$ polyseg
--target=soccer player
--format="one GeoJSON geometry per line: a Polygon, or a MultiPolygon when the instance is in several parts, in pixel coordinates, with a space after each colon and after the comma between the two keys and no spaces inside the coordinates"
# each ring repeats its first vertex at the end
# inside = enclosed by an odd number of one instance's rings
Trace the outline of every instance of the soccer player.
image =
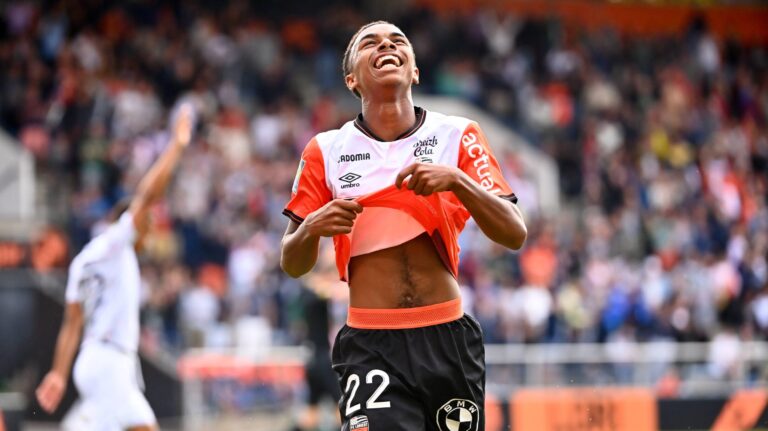
{"type": "Polygon", "coordinates": [[[104,232],[94,237],[71,262],[66,290],[66,306],[64,319],[58,338],[52,367],[35,392],[41,408],[50,413],[56,410],[64,394],[73,359],[79,345],[80,351],[74,366],[74,381],[82,400],[65,420],[64,427],[79,430],[119,430],[144,431],[156,429],[156,419],[142,392],[137,353],[139,338],[140,276],[135,248],[139,248],[148,227],[148,213],[150,206],[162,196],[183,150],[190,142],[192,130],[192,114],[189,106],[183,106],[174,123],[171,139],[167,147],[142,180],[126,211],[119,203],[112,211],[111,224],[104,232]]]}
{"type": "Polygon", "coordinates": [[[520,249],[527,235],[523,217],[477,122],[427,111],[413,105],[411,87],[420,80],[412,46],[403,32],[390,23],[378,21],[363,26],[350,40],[342,65],[347,87],[362,101],[362,114],[339,129],[317,134],[304,149],[285,214],[290,220],[282,241],[281,267],[295,278],[310,271],[316,263],[319,237],[334,237],[337,269],[351,290],[347,324],[338,332],[332,352],[332,364],[340,379],[342,395],[339,405],[344,430],[484,430],[484,350],[480,327],[473,318],[463,313],[458,282],[458,236],[470,214],[488,238],[511,249],[520,249]]]}

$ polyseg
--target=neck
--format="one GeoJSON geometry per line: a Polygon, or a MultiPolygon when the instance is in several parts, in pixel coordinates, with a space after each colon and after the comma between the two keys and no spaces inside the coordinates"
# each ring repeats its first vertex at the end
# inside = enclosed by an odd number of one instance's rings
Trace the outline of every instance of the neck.
{"type": "Polygon", "coordinates": [[[413,126],[416,120],[412,98],[409,95],[393,100],[384,101],[372,100],[368,98],[363,98],[362,105],[362,112],[365,125],[377,136],[386,141],[392,141],[413,126]]]}

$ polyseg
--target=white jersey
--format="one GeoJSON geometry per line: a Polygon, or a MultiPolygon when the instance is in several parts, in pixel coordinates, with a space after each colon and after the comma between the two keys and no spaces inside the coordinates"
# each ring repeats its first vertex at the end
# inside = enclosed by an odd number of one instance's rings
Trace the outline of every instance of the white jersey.
{"type": "Polygon", "coordinates": [[[93,238],[73,260],[70,266],[66,292],[66,302],[71,303],[80,303],[83,308],[85,323],[83,338],[83,344],[95,341],[111,344],[126,352],[137,352],[139,337],[140,282],[138,261],[134,248],[136,234],[132,215],[126,212],[102,233],[93,238]]]}

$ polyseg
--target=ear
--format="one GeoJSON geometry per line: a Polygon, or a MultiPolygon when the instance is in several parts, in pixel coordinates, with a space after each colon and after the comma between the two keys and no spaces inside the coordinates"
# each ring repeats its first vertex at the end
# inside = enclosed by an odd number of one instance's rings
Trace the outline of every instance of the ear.
{"type": "Polygon", "coordinates": [[[358,84],[357,80],[354,74],[352,73],[351,73],[345,76],[345,82],[347,87],[350,91],[355,92],[355,89],[358,84]]]}
{"type": "Polygon", "coordinates": [[[419,83],[419,71],[418,67],[414,67],[413,74],[413,81],[412,81],[414,85],[418,85],[419,83]]]}

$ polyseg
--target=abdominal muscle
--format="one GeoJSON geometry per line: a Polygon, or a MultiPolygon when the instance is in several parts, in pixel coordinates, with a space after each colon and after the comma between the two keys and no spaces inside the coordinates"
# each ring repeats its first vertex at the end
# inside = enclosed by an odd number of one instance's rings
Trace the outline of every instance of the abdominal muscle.
{"type": "Polygon", "coordinates": [[[410,308],[431,305],[459,298],[460,294],[458,283],[442,262],[431,239],[424,233],[400,245],[366,254],[355,256],[350,259],[349,266],[350,306],[357,308],[410,308]]]}

